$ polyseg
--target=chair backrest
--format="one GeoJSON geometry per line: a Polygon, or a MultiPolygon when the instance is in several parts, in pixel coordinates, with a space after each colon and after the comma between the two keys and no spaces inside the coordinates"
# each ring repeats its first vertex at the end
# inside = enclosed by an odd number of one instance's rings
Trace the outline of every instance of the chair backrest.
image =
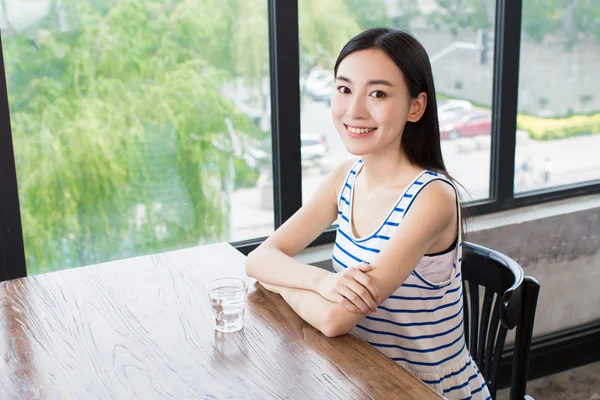
{"type": "Polygon", "coordinates": [[[488,385],[492,399],[496,398],[496,377],[508,330],[517,328],[515,337],[510,395],[510,400],[525,399],[529,359],[529,355],[535,312],[540,285],[534,278],[525,276],[519,264],[506,255],[482,246],[471,243],[465,243],[462,266],[465,338],[470,352],[488,385]]]}

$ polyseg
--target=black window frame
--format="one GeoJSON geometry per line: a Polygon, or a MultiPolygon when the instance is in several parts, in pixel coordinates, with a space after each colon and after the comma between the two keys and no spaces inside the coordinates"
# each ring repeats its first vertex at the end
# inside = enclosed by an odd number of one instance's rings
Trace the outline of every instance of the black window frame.
{"type": "MultiPolygon", "coordinates": [[[[516,125],[518,101],[522,8],[522,0],[497,0],[494,42],[494,72],[492,110],[492,140],[490,160],[489,199],[468,203],[470,215],[476,216],[559,200],[600,193],[600,179],[516,194],[514,188],[516,137],[516,125]]],[[[274,222],[276,229],[293,215],[302,205],[302,185],[300,117],[298,0],[268,0],[272,131],[272,147],[274,202],[274,222]]],[[[26,276],[26,265],[11,128],[1,36],[0,34],[0,189],[0,281],[26,276]]],[[[232,243],[241,253],[248,254],[267,238],[261,237],[232,243]]],[[[332,226],[316,239],[310,246],[332,243],[335,237],[335,230],[332,226]]]]}

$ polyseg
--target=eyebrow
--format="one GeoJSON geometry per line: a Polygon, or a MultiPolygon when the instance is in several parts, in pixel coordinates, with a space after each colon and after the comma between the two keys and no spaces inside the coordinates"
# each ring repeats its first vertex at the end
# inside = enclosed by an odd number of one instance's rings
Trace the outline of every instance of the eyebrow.
{"type": "MultiPolygon", "coordinates": [[[[370,85],[382,85],[391,87],[395,86],[390,82],[386,80],[382,79],[375,79],[373,80],[369,80],[367,83],[370,85]]],[[[342,76],[337,76],[336,79],[350,83],[352,83],[352,82],[349,78],[342,76]]]]}

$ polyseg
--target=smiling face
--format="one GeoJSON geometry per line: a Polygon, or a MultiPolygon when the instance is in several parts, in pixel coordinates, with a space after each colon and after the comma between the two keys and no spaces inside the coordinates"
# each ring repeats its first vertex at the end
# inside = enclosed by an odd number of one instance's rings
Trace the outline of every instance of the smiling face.
{"type": "Polygon", "coordinates": [[[412,98],[406,85],[401,70],[381,49],[368,49],[352,53],[342,60],[338,68],[334,93],[331,102],[331,110],[334,123],[347,151],[355,155],[377,154],[390,149],[400,150],[402,134],[407,121],[416,122],[424,112],[427,101],[426,93],[422,93],[416,98],[412,98]]]}

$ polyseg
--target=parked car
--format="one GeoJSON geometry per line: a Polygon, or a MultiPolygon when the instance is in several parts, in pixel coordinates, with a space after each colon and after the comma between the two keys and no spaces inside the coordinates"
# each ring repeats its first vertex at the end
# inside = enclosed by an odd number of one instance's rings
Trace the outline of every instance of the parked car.
{"type": "Polygon", "coordinates": [[[331,105],[331,98],[334,90],[335,82],[332,76],[325,85],[312,93],[311,97],[316,101],[323,102],[327,104],[328,106],[331,105]]]}
{"type": "Polygon", "coordinates": [[[474,108],[471,102],[464,100],[441,100],[437,102],[438,106],[438,118],[441,125],[448,122],[457,120],[459,119],[467,114],[472,112],[474,108]]]}
{"type": "Polygon", "coordinates": [[[324,157],[328,154],[329,149],[324,136],[302,132],[301,135],[301,157],[302,161],[315,161],[320,159],[324,157]]]}
{"type": "Polygon", "coordinates": [[[489,135],[491,132],[491,113],[487,111],[473,111],[454,121],[441,123],[440,126],[440,136],[442,140],[447,139],[453,140],[462,137],[470,137],[482,135],[489,135]]]}
{"type": "Polygon", "coordinates": [[[315,68],[311,72],[306,80],[304,87],[305,87],[305,94],[316,101],[329,102],[333,91],[334,81],[333,72],[319,68],[315,68]]]}

